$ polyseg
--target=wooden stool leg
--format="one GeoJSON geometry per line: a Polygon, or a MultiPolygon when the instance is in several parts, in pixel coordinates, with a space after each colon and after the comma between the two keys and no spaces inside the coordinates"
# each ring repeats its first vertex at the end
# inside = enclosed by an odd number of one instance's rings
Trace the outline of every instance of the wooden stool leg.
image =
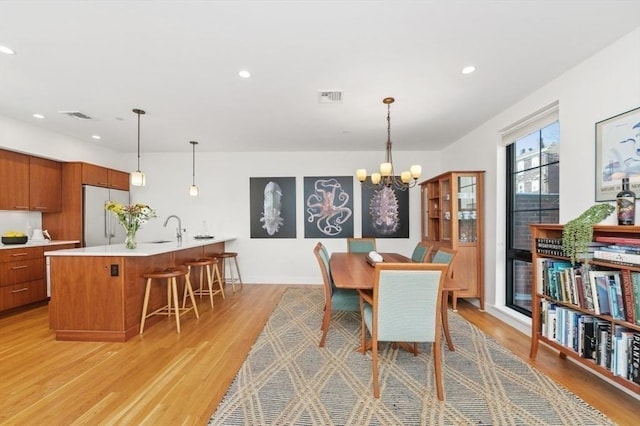
{"type": "Polygon", "coordinates": [[[190,279],[191,267],[189,264],[187,267],[187,273],[185,276],[185,285],[183,293],[183,299],[182,308],[185,308],[186,304],[187,292],[187,282],[190,286],[190,279]]]}
{"type": "MultiPolygon", "coordinates": [[[[177,281],[175,277],[169,278],[170,282],[168,286],[173,297],[176,320],[177,332],[179,333],[181,332],[180,325],[180,320],[178,300],[177,289],[177,281]]],[[[169,305],[169,313],[171,309],[169,305]]]]}
{"type": "Polygon", "coordinates": [[[237,257],[235,257],[233,258],[235,265],[236,271],[238,276],[238,280],[240,284],[241,290],[243,287],[243,283],[240,272],[238,264],[237,257]]]}
{"type": "Polygon", "coordinates": [[[147,280],[144,299],[142,312],[142,316],[141,321],[139,334],[143,333],[145,323],[147,312],[149,297],[150,292],[151,278],[147,279],[147,280]]]}
{"type": "MultiPolygon", "coordinates": [[[[212,308],[214,307],[213,298],[212,271],[210,265],[206,265],[206,270],[207,282],[210,300],[210,304],[212,308]]],[[[204,267],[201,268],[204,270],[204,267]]],[[[201,285],[202,287],[202,282],[201,285]]]]}
{"type": "Polygon", "coordinates": [[[199,314],[195,300],[195,299],[192,287],[190,282],[188,280],[185,284],[185,288],[186,288],[189,294],[196,317],[197,318],[199,318],[199,314]]]}
{"type": "MultiPolygon", "coordinates": [[[[214,266],[212,273],[212,277],[213,279],[214,273],[217,277],[217,280],[223,299],[226,299],[223,283],[217,263],[214,266]]],[[[212,282],[216,280],[213,280],[212,278],[212,282]]]]}

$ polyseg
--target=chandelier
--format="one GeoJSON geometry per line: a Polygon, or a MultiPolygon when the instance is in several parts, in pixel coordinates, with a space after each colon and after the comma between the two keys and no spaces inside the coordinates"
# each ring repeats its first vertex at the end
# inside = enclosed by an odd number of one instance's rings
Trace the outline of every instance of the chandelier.
{"type": "MultiPolygon", "coordinates": [[[[380,164],[379,172],[373,173],[370,175],[372,188],[376,188],[389,187],[394,189],[403,190],[403,191],[415,186],[422,172],[422,167],[419,165],[411,165],[409,171],[402,171],[399,177],[395,175],[392,157],[392,146],[390,128],[390,105],[396,100],[392,97],[383,98],[383,103],[387,105],[387,132],[386,153],[385,162],[380,164]]],[[[367,170],[363,168],[356,170],[356,176],[362,185],[366,185],[367,175],[367,170]]]]}

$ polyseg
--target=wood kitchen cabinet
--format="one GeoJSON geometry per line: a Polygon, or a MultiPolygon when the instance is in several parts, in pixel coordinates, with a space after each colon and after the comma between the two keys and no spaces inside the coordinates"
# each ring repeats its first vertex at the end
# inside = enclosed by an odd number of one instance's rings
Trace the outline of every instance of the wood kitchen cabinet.
{"type": "Polygon", "coordinates": [[[129,174],[121,171],[110,169],[92,164],[86,163],[79,163],[81,170],[81,178],[82,184],[96,186],[105,187],[128,191],[129,189],[129,174]]]}
{"type": "MultiPolygon", "coordinates": [[[[481,309],[484,309],[484,261],[483,248],[484,202],[483,187],[484,171],[451,171],[434,177],[421,183],[422,243],[435,247],[434,251],[441,247],[455,249],[457,253],[453,266],[453,277],[457,284],[467,290],[455,292],[455,297],[479,298],[481,309]]],[[[456,306],[456,300],[452,303],[456,306]]]]}
{"type": "Polygon", "coordinates": [[[29,156],[27,155],[5,150],[0,150],[0,188],[0,210],[29,210],[29,156]]]}
{"type": "Polygon", "coordinates": [[[41,301],[46,299],[45,267],[43,252],[43,247],[24,247],[13,249],[6,249],[0,250],[0,311],[3,311],[36,302],[41,301]]]}
{"type": "Polygon", "coordinates": [[[2,189],[0,193],[0,210],[30,210],[44,212],[56,212],[61,210],[61,163],[55,161],[0,149],[0,185],[2,189]]]}
{"type": "Polygon", "coordinates": [[[57,212],[61,210],[61,198],[62,190],[61,186],[62,180],[61,163],[56,161],[30,156],[29,176],[29,209],[44,212],[57,212]]]}

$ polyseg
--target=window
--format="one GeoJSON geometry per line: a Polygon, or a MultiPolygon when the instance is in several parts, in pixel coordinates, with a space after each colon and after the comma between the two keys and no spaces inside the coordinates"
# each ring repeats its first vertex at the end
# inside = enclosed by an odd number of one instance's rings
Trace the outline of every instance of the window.
{"type": "Polygon", "coordinates": [[[506,230],[506,305],[524,314],[531,315],[531,238],[529,223],[559,223],[559,148],[560,138],[557,104],[527,120],[523,125],[519,124],[504,133],[503,142],[507,145],[506,166],[507,175],[506,190],[507,195],[506,230]]]}

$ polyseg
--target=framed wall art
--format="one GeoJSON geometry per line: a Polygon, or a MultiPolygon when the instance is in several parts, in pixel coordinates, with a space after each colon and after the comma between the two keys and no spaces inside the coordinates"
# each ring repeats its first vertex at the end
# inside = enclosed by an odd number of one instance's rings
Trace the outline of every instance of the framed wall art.
{"type": "Polygon", "coordinates": [[[250,182],[250,228],[251,238],[296,238],[296,200],[295,177],[251,177],[250,182]]]}
{"type": "Polygon", "coordinates": [[[304,177],[304,184],[305,238],[342,238],[353,237],[353,176],[344,176],[342,177],[304,177]]]}
{"type": "Polygon", "coordinates": [[[366,177],[368,178],[362,186],[362,237],[389,238],[409,238],[409,190],[403,191],[384,186],[377,188],[371,189],[371,184],[370,177],[366,177]]]}
{"type": "Polygon", "coordinates": [[[595,124],[596,160],[596,184],[595,197],[596,201],[602,201],[615,200],[617,194],[621,189],[621,182],[624,177],[629,178],[630,189],[640,195],[640,107],[634,109],[599,122],[595,124]]]}

